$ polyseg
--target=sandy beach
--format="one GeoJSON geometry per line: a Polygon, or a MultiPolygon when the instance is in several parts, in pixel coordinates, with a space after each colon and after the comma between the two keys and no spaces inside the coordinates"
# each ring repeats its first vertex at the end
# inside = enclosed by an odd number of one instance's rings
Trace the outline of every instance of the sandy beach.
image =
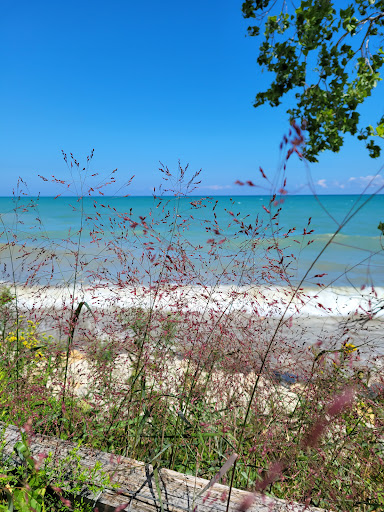
{"type": "Polygon", "coordinates": [[[138,288],[117,289],[101,284],[93,287],[78,287],[73,300],[70,289],[17,287],[18,305],[21,310],[39,322],[41,330],[57,337],[59,332],[54,318],[62,318],[68,322],[71,303],[76,307],[81,302],[86,302],[90,309],[84,307],[79,319],[75,345],[79,348],[88,341],[84,333],[91,333],[102,340],[108,340],[108,336],[123,339],[124,331],[116,318],[138,308],[171,318],[175,325],[177,350],[181,358],[197,340],[207,339],[216,347],[230,347],[228,350],[241,352],[247,345],[247,362],[243,364],[245,373],[250,360],[255,368],[272,339],[275,349],[270,364],[290,371],[307,371],[315,351],[339,349],[344,343],[352,343],[358,350],[359,364],[380,367],[384,358],[384,338],[383,305],[384,289],[358,291],[349,287],[320,290],[305,289],[292,299],[292,291],[279,287],[230,287],[222,286],[214,288],[168,286],[160,289],[138,288]]]}

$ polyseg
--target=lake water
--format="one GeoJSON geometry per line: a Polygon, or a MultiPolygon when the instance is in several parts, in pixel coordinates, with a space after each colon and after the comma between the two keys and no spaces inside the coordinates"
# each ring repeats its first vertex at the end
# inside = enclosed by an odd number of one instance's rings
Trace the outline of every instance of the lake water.
{"type": "Polygon", "coordinates": [[[284,275],[295,286],[303,279],[303,287],[316,287],[318,282],[328,285],[360,288],[366,286],[384,287],[383,238],[378,228],[379,223],[384,220],[384,196],[333,195],[316,198],[312,196],[284,196],[272,202],[268,196],[198,197],[164,197],[161,201],[152,197],[108,197],[86,198],[82,201],[70,197],[12,198],[0,198],[1,228],[1,279],[25,281],[34,264],[35,279],[52,283],[74,279],[75,253],[79,253],[77,278],[81,280],[95,279],[93,272],[97,266],[105,268],[99,275],[100,279],[108,279],[108,273],[126,275],[135,271],[138,279],[145,283],[160,277],[169,281],[180,279],[172,268],[173,260],[184,258],[185,284],[284,284],[284,278],[278,267],[284,267],[284,275]],[[29,254],[21,258],[20,247],[29,254]],[[49,265],[55,260],[55,271],[49,265]],[[271,274],[271,265],[276,267],[271,274]],[[313,276],[324,274],[321,278],[313,276]]]}

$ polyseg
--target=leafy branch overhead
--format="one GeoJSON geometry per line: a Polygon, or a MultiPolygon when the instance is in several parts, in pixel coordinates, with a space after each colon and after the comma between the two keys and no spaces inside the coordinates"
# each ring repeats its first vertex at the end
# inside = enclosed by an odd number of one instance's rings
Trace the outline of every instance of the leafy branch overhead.
{"type": "Polygon", "coordinates": [[[242,7],[244,17],[254,19],[255,24],[247,28],[250,36],[259,36],[262,25],[264,30],[257,59],[259,65],[275,75],[267,90],[257,93],[254,107],[267,103],[274,107],[280,104],[284,95],[291,92],[287,99],[293,106],[286,111],[292,119],[300,120],[308,135],[305,155],[308,160],[317,162],[317,157],[323,150],[339,151],[344,141],[344,134],[349,133],[366,142],[370,157],[377,158],[381,153],[380,140],[384,138],[384,106],[378,108],[378,119],[375,126],[361,127],[359,108],[381,79],[380,70],[384,62],[384,52],[382,48],[384,23],[384,0],[356,0],[352,2],[323,0],[303,0],[296,9],[291,2],[272,0],[246,0],[242,7]]]}

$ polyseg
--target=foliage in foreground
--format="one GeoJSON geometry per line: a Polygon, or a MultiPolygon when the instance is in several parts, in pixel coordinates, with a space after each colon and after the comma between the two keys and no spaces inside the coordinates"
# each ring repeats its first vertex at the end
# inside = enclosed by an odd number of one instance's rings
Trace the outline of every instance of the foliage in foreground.
{"type": "Polygon", "coordinates": [[[81,494],[84,489],[94,492],[102,490],[108,485],[112,485],[108,478],[104,476],[97,465],[92,471],[83,469],[80,463],[80,458],[77,453],[79,447],[75,448],[62,460],[53,462],[52,453],[46,454],[39,454],[36,458],[32,456],[30,449],[29,434],[31,430],[31,424],[29,420],[24,426],[21,440],[15,444],[12,456],[6,456],[2,453],[2,459],[0,465],[0,510],[8,512],[18,511],[23,512],[63,512],[69,509],[78,512],[90,512],[93,508],[90,503],[83,502],[81,494]]]}
{"type": "MultiPolygon", "coordinates": [[[[200,351],[200,363],[193,357],[177,364],[171,358],[173,337],[161,338],[162,351],[169,356],[160,362],[156,360],[159,356],[148,326],[149,315],[142,310],[132,310],[126,319],[134,337],[130,358],[124,358],[124,378],[112,369],[121,366],[122,354],[111,345],[89,346],[86,350],[86,358],[70,361],[67,392],[63,402],[61,387],[54,389],[46,384],[63,378],[63,353],[53,353],[54,341],[43,349],[37,365],[33,346],[20,356],[19,369],[26,373],[16,380],[15,341],[6,340],[7,350],[2,352],[2,421],[22,425],[29,417],[35,429],[43,433],[83,442],[97,448],[121,454],[159,466],[207,478],[213,477],[234,451],[240,454],[232,484],[238,488],[264,490],[275,496],[342,510],[375,510],[384,504],[384,497],[380,490],[383,479],[384,435],[384,400],[382,395],[375,396],[366,385],[367,374],[359,370],[354,372],[356,349],[352,344],[346,344],[337,351],[320,355],[313,350],[313,369],[305,381],[297,382],[287,388],[275,379],[260,378],[258,390],[245,424],[246,409],[252,387],[259,376],[253,372],[245,379],[243,374],[234,371],[217,353],[205,358],[200,351]],[[353,402],[329,419],[330,404],[346,390],[354,390],[353,402]],[[90,384],[81,397],[76,395],[76,386],[83,376],[90,384]],[[271,481],[268,477],[270,470],[279,461],[279,471],[271,481]],[[84,365],[77,367],[75,361],[82,361],[84,365]]],[[[31,489],[36,485],[40,497],[48,482],[33,474],[31,489]]],[[[7,485],[16,488],[21,476],[5,472],[7,485]]],[[[169,315],[161,320],[161,328],[168,333],[172,330],[169,315]]],[[[18,491],[14,496],[15,503],[24,497],[18,491]]]]}
{"type": "MultiPolygon", "coordinates": [[[[210,478],[238,454],[231,470],[221,481],[236,487],[267,492],[275,496],[340,511],[370,512],[384,507],[383,480],[384,400],[381,361],[372,357],[364,365],[359,356],[359,348],[351,341],[380,310],[382,303],[372,289],[370,306],[363,317],[351,318],[341,330],[313,340],[312,345],[297,343],[313,325],[300,326],[300,310],[309,301],[327,313],[316,292],[311,298],[301,285],[312,277],[312,264],[296,287],[290,282],[296,260],[291,247],[300,244],[300,251],[313,242],[309,219],[301,236],[278,225],[284,202],[286,177],[283,163],[280,197],[274,194],[263,207],[268,220],[243,218],[228,210],[229,225],[219,225],[212,200],[188,200],[188,209],[180,199],[193,188],[196,175],[172,198],[155,197],[150,215],[135,217],[132,212],[120,211],[107,201],[86,203],[83,193],[73,208],[80,216],[79,230],[70,232],[64,255],[72,271],[67,284],[60,280],[52,287],[56,269],[62,277],[63,241],[33,248],[33,240],[21,239],[16,252],[14,240],[22,221],[5,231],[11,241],[0,248],[3,255],[8,251],[13,287],[0,293],[1,326],[0,389],[0,421],[22,426],[29,420],[37,432],[87,444],[93,447],[185,473],[210,478]],[[212,220],[203,219],[202,225],[209,237],[205,247],[194,246],[187,227],[209,204],[212,208],[212,220]],[[88,247],[83,239],[90,232],[88,247]]],[[[303,140],[297,125],[289,157],[303,140]]],[[[24,199],[15,198],[16,219],[26,209],[24,199]]],[[[180,168],[180,188],[186,183],[185,169],[180,168]]],[[[173,177],[167,168],[161,168],[168,182],[173,177]]],[[[317,289],[322,290],[321,275],[315,275],[317,289]]],[[[338,232],[357,210],[352,209],[338,232]]],[[[79,168],[78,162],[71,156],[72,166],[79,168]]],[[[321,251],[332,244],[335,234],[321,251]]],[[[86,180],[80,168],[81,184],[86,180]]]]}

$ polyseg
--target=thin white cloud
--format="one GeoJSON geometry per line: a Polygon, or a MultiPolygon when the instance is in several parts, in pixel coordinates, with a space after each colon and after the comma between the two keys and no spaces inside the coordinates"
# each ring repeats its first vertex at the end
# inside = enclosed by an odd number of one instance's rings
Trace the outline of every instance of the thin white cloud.
{"type": "Polygon", "coordinates": [[[327,184],[326,183],[326,179],[322,179],[318,180],[315,184],[323,188],[328,188],[327,184]]]}
{"type": "Polygon", "coordinates": [[[384,178],[382,175],[378,174],[379,175],[369,175],[357,177],[351,177],[348,179],[348,183],[352,182],[358,185],[365,186],[375,186],[375,187],[384,185],[384,178]]]}
{"type": "Polygon", "coordinates": [[[232,186],[230,185],[219,185],[215,184],[217,185],[212,185],[202,186],[201,188],[205,189],[214,190],[222,190],[232,188],[232,186]]]}

